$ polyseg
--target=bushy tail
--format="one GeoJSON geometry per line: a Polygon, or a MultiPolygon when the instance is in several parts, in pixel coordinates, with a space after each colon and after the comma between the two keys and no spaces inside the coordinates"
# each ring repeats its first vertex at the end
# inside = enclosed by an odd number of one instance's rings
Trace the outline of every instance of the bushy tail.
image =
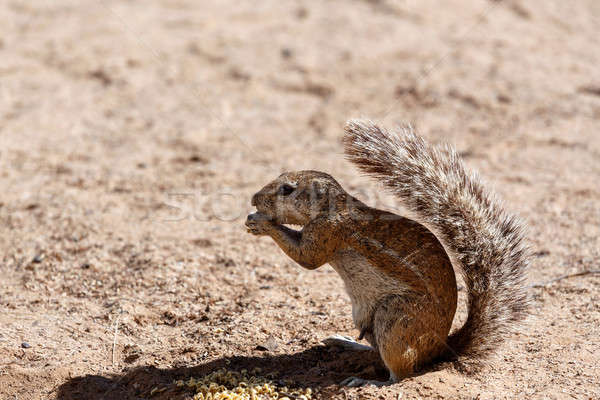
{"type": "Polygon", "coordinates": [[[350,120],[345,127],[344,147],[347,158],[361,170],[379,180],[400,199],[407,208],[416,214],[418,220],[432,230],[443,244],[463,276],[468,292],[468,317],[464,325],[448,338],[449,356],[460,361],[481,361],[490,354],[527,314],[528,302],[524,281],[525,272],[528,262],[528,250],[524,244],[521,226],[515,217],[506,213],[498,201],[485,191],[476,175],[466,170],[458,154],[449,146],[439,148],[429,145],[409,129],[390,133],[367,120],[350,120]]]}

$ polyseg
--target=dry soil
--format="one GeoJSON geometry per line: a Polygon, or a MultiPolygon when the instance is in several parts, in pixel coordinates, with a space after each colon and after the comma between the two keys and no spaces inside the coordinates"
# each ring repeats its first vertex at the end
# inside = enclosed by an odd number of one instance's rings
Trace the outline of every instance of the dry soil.
{"type": "MultiPolygon", "coordinates": [[[[396,211],[398,205],[375,184],[359,176],[341,155],[341,128],[347,118],[367,116],[390,126],[409,123],[432,143],[450,142],[527,224],[534,255],[528,282],[541,283],[562,275],[600,269],[600,2],[547,0],[350,1],[116,0],[4,0],[0,7],[0,399],[133,399],[149,397],[151,389],[183,377],[199,376],[223,366],[232,369],[262,367],[298,384],[313,387],[320,398],[600,398],[600,275],[581,275],[530,289],[534,304],[531,321],[501,348],[497,358],[482,373],[468,377],[448,365],[436,366],[387,388],[343,388],[338,383],[349,375],[385,379],[385,372],[375,359],[320,346],[320,340],[334,333],[357,336],[341,281],[329,266],[308,272],[293,263],[268,239],[247,235],[243,225],[251,194],[284,170],[315,169],[331,172],[348,190],[373,205],[396,211]]],[[[190,393],[168,390],[152,398],[185,398],[190,393]]]]}

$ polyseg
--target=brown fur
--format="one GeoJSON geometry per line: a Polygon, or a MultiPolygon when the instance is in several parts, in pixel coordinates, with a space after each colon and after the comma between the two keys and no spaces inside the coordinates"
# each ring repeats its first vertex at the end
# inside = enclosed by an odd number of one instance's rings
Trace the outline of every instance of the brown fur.
{"type": "Polygon", "coordinates": [[[466,172],[456,153],[449,149],[439,150],[426,145],[422,139],[407,130],[400,136],[388,133],[369,122],[351,121],[346,127],[345,147],[348,158],[362,170],[382,180],[418,217],[420,222],[433,229],[437,237],[421,224],[403,217],[368,207],[350,195],[329,175],[314,170],[284,173],[253,196],[252,202],[258,212],[249,216],[246,224],[251,234],[271,236],[285,253],[305,268],[314,269],[328,262],[341,275],[352,302],[355,325],[381,356],[394,379],[408,375],[432,360],[440,358],[479,360],[490,354],[514,323],[526,314],[526,299],[523,287],[523,271],[527,262],[519,228],[514,218],[507,216],[500,206],[484,192],[476,178],[466,172]],[[464,326],[448,338],[456,307],[457,295],[455,275],[446,250],[453,256],[464,277],[469,293],[469,316],[464,326]],[[303,225],[301,232],[288,228],[284,224],[303,225]]]}

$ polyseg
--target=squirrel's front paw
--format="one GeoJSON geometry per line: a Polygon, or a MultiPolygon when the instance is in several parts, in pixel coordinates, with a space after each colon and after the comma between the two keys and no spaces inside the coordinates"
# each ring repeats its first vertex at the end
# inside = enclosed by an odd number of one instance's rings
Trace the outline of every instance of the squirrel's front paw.
{"type": "Polygon", "coordinates": [[[261,213],[255,213],[248,215],[245,223],[248,232],[258,236],[263,235],[267,235],[271,228],[273,223],[270,218],[266,215],[261,213]]]}

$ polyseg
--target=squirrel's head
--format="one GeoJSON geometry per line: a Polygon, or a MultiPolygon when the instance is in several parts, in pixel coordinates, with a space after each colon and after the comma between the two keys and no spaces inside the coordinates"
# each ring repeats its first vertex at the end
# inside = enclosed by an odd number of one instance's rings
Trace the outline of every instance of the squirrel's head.
{"type": "Polygon", "coordinates": [[[346,193],[336,180],[328,174],[322,172],[307,170],[309,171],[286,172],[264,187],[252,197],[252,205],[256,207],[257,211],[270,217],[275,223],[282,224],[305,225],[314,218],[331,213],[344,197],[346,193]]]}

